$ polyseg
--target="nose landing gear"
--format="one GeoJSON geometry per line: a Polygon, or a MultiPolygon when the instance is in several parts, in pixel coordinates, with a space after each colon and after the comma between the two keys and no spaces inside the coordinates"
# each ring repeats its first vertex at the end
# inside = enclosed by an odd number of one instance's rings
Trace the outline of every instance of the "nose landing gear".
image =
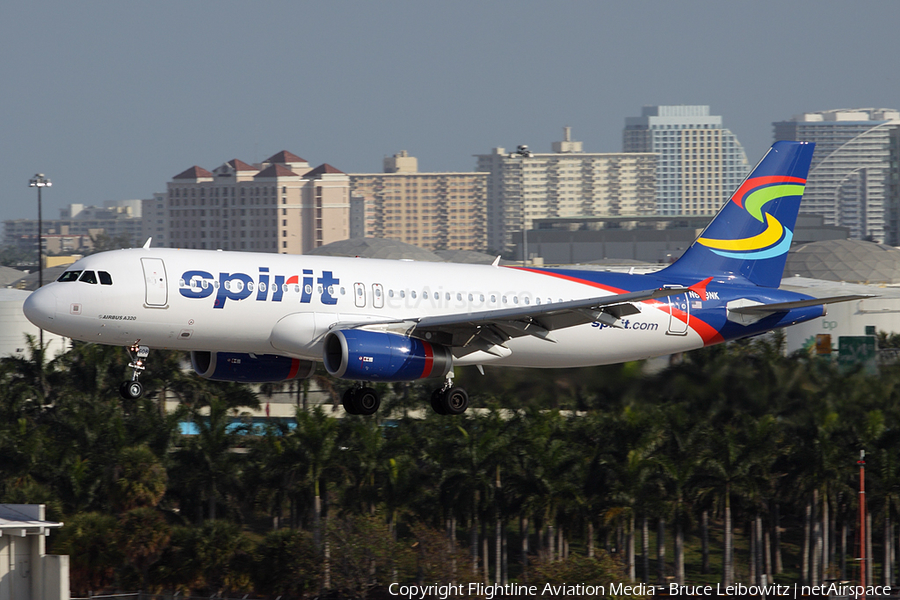
{"type": "Polygon", "coordinates": [[[123,398],[133,400],[141,397],[143,390],[143,386],[138,380],[140,373],[145,370],[144,363],[149,354],[149,347],[140,345],[136,343],[126,348],[129,354],[130,360],[128,367],[132,369],[132,376],[131,380],[123,382],[119,388],[120,394],[123,398]]]}

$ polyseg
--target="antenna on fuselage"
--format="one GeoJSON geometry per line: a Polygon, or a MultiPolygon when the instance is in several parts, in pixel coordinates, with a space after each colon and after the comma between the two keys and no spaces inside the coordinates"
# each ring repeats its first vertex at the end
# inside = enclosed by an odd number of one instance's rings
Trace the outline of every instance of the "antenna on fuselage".
{"type": "Polygon", "coordinates": [[[152,240],[152,236],[150,237],[149,237],[143,246],[143,249],[149,249],[151,245],[152,240]]]}

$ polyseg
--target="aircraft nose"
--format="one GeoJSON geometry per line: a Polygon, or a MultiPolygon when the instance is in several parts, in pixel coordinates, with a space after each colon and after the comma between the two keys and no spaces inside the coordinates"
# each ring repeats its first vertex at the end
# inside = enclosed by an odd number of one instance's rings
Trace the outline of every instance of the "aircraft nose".
{"type": "Polygon", "coordinates": [[[49,329],[55,319],[57,310],[57,301],[55,292],[46,288],[41,288],[31,293],[26,299],[23,306],[23,311],[28,320],[38,327],[44,329],[49,329]]]}

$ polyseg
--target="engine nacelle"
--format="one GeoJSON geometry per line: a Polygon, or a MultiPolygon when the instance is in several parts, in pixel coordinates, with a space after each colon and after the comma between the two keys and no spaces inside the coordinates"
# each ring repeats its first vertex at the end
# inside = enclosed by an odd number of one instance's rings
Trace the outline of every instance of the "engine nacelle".
{"type": "Polygon", "coordinates": [[[418,339],[396,334],[355,329],[333,331],[325,337],[323,357],[326,370],[333,376],[354,380],[371,381],[408,381],[432,377],[444,377],[452,366],[452,355],[449,348],[437,345],[418,339]]]}
{"type": "Polygon", "coordinates": [[[309,361],[276,355],[197,351],[191,351],[192,367],[199,376],[218,381],[229,381],[249,383],[265,383],[307,378],[313,375],[316,367],[315,361],[309,361]]]}

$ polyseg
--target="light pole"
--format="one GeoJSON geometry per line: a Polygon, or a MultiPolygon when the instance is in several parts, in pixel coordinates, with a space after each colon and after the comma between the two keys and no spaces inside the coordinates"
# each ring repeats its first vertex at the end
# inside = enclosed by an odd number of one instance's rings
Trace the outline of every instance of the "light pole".
{"type": "MultiPolygon", "coordinates": [[[[41,173],[37,173],[29,182],[29,187],[33,187],[37,188],[38,198],[38,231],[39,283],[38,288],[42,287],[43,283],[42,271],[43,269],[42,246],[42,188],[51,186],[52,182],[41,173]]],[[[41,352],[43,352],[43,330],[40,328],[40,344],[41,352]]]]}

